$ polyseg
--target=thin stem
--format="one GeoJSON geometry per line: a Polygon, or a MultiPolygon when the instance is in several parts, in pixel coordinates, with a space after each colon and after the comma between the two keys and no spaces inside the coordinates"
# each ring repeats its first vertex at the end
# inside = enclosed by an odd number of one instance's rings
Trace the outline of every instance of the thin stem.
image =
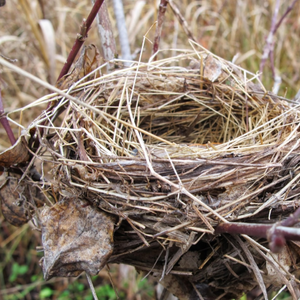
{"type": "MultiPolygon", "coordinates": [[[[294,0],[291,5],[289,5],[287,9],[278,22],[276,22],[276,21],[278,14],[280,4],[280,0],[276,0],[275,9],[272,19],[272,23],[271,26],[270,31],[266,40],[266,44],[265,44],[263,53],[260,65],[260,69],[259,70],[262,75],[262,73],[263,69],[266,62],[266,61],[270,55],[270,53],[274,51],[274,45],[273,38],[275,34],[285,18],[293,8],[297,0],[294,0]]],[[[271,60],[273,77],[275,78],[274,71],[274,61],[271,60]]]]}
{"type": "Polygon", "coordinates": [[[85,40],[87,37],[88,32],[90,29],[91,25],[95,18],[100,8],[104,1],[105,0],[96,0],[89,15],[87,19],[83,21],[80,32],[77,36],[76,40],[73,46],[65,64],[62,69],[60,74],[57,80],[58,80],[68,73],[68,72],[78,53],[85,40]]]}
{"type": "Polygon", "coordinates": [[[160,40],[162,31],[162,27],[164,20],[165,13],[167,8],[168,0],[161,0],[160,2],[158,16],[157,24],[156,29],[154,41],[153,46],[153,54],[154,54],[158,51],[159,47],[160,40]]]}
{"type": "Polygon", "coordinates": [[[280,222],[280,225],[283,226],[291,227],[292,226],[299,222],[300,216],[300,206],[297,210],[286,219],[280,222]]]}
{"type": "Polygon", "coordinates": [[[276,21],[278,14],[280,4],[280,0],[276,0],[275,8],[274,13],[272,19],[271,27],[267,38],[266,40],[266,44],[265,44],[261,61],[259,70],[262,75],[263,68],[268,58],[271,51],[273,50],[274,46],[273,39],[276,28],[276,21]]]}
{"type": "Polygon", "coordinates": [[[12,146],[13,145],[16,143],[16,140],[14,136],[13,132],[5,114],[4,109],[1,92],[1,87],[0,90],[0,121],[5,130],[12,146]]]}
{"type": "Polygon", "coordinates": [[[270,230],[273,225],[267,224],[263,224],[243,223],[225,223],[218,225],[215,229],[215,233],[218,234],[222,233],[239,234],[246,234],[252,236],[263,237],[267,238],[267,231],[270,230]]]}
{"type": "Polygon", "coordinates": [[[225,223],[218,225],[215,229],[216,234],[224,233],[237,234],[246,234],[250,236],[255,236],[259,237],[266,238],[269,242],[270,249],[274,252],[280,252],[286,243],[286,240],[300,241],[300,232],[299,228],[290,228],[294,225],[299,222],[300,214],[300,208],[299,208],[285,220],[274,224],[265,224],[243,223],[225,223]]]}
{"type": "Polygon", "coordinates": [[[94,300],[98,300],[98,299],[94,286],[92,282],[92,280],[89,274],[87,272],[86,274],[87,280],[89,284],[94,300]]]}
{"type": "Polygon", "coordinates": [[[276,24],[274,30],[274,34],[275,34],[277,30],[280,26],[285,17],[286,17],[293,8],[295,4],[298,0],[294,0],[290,6],[289,5],[287,9],[280,19],[276,24]]]}
{"type": "Polygon", "coordinates": [[[44,5],[43,0],[38,0],[39,5],[42,13],[42,18],[45,19],[46,19],[45,10],[45,9],[44,5]]]}
{"type": "MultiPolygon", "coordinates": [[[[124,11],[122,0],[113,0],[115,18],[116,18],[117,25],[119,34],[119,38],[122,56],[122,59],[125,60],[129,61],[132,59],[131,56],[130,47],[126,25],[124,11]]],[[[129,65],[131,63],[129,62],[125,62],[125,65],[129,65]]]]}
{"type": "Polygon", "coordinates": [[[282,236],[287,240],[295,240],[300,241],[300,232],[299,228],[293,228],[285,226],[281,226],[281,224],[267,224],[245,223],[224,223],[216,227],[215,232],[217,234],[221,233],[240,234],[245,234],[253,236],[272,239],[271,234],[282,236]]]}
{"type": "Polygon", "coordinates": [[[183,29],[187,35],[189,39],[190,39],[196,42],[196,40],[191,31],[187,22],[180,12],[180,11],[177,5],[171,0],[169,0],[169,4],[175,16],[178,20],[183,29]]]}

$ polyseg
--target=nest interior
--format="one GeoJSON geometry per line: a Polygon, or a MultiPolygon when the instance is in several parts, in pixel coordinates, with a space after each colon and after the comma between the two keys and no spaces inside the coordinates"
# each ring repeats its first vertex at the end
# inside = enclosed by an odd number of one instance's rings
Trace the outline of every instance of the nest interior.
{"type": "Polygon", "coordinates": [[[299,177],[299,110],[296,105],[266,91],[254,75],[202,49],[181,51],[177,57],[145,63],[137,62],[127,69],[118,69],[103,76],[97,73],[101,68],[96,68],[93,73],[68,85],[69,98],[56,95],[49,95],[40,100],[55,103],[51,109],[45,112],[29,126],[36,129],[39,145],[33,158],[33,163],[41,162],[41,169],[46,179],[39,184],[51,205],[63,199],[82,200],[113,217],[115,227],[113,241],[114,250],[108,261],[133,265],[139,270],[160,280],[166,288],[181,299],[233,299],[257,287],[275,289],[286,284],[290,292],[296,294],[298,261],[296,253],[300,252],[296,243],[288,243],[286,247],[291,262],[284,264],[277,255],[270,253],[266,239],[235,236],[227,234],[214,235],[214,227],[220,223],[230,221],[265,223],[273,223],[286,217],[298,207],[300,190],[299,177]]]}

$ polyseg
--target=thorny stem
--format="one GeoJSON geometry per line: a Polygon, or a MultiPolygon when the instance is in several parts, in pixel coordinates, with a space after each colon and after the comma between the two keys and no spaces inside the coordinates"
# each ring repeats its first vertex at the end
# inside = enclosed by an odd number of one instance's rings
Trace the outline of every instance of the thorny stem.
{"type": "Polygon", "coordinates": [[[246,234],[251,236],[255,236],[265,238],[269,240],[269,244],[271,251],[276,252],[280,252],[287,240],[295,240],[300,241],[300,228],[290,228],[294,225],[299,222],[300,216],[300,206],[297,210],[286,219],[280,222],[273,224],[265,224],[243,223],[223,223],[219,225],[215,228],[215,233],[218,234],[222,233],[239,234],[246,234]]]}
{"type": "Polygon", "coordinates": [[[0,91],[0,121],[5,130],[10,141],[13,146],[16,142],[16,140],[15,138],[12,130],[5,114],[4,109],[1,92],[1,88],[0,91]]]}
{"type": "Polygon", "coordinates": [[[158,16],[157,24],[156,29],[154,41],[153,46],[153,54],[154,54],[158,51],[159,47],[160,40],[162,31],[162,27],[164,20],[165,13],[167,8],[168,0],[161,0],[160,2],[158,16]]]}
{"type": "Polygon", "coordinates": [[[75,42],[65,64],[62,69],[60,74],[57,80],[58,80],[68,73],[68,72],[78,53],[86,38],[87,38],[87,34],[90,29],[91,25],[104,1],[105,0],[96,0],[89,15],[87,19],[83,21],[83,23],[81,27],[80,33],[77,37],[75,42]]]}

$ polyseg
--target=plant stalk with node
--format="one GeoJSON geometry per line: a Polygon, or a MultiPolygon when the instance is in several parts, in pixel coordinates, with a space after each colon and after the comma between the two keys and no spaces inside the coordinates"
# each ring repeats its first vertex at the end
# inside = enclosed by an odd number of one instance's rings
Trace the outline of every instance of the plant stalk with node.
{"type": "Polygon", "coordinates": [[[157,51],[158,51],[159,47],[162,30],[165,14],[169,0],[161,0],[160,3],[159,7],[157,24],[156,29],[155,36],[153,44],[153,49],[152,51],[154,55],[157,51]]]}
{"type": "Polygon", "coordinates": [[[80,33],[78,34],[75,42],[63,67],[58,78],[58,80],[68,73],[69,70],[85,40],[93,22],[96,16],[104,1],[105,0],[96,0],[88,17],[85,21],[84,19],[80,29],[80,33]]]}
{"type": "Polygon", "coordinates": [[[300,241],[300,229],[291,227],[300,221],[300,208],[299,208],[286,219],[280,222],[272,224],[265,224],[243,223],[225,223],[218,225],[215,229],[216,234],[224,233],[237,234],[246,234],[250,236],[253,236],[265,238],[269,241],[269,245],[272,252],[276,253],[280,252],[285,245],[287,240],[300,241]]]}

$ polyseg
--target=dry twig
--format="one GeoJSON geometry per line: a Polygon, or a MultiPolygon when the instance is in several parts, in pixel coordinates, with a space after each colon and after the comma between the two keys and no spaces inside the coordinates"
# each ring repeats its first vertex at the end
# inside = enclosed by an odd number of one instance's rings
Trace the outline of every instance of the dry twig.
{"type": "Polygon", "coordinates": [[[159,48],[160,40],[161,38],[162,28],[164,20],[165,14],[169,0],[161,0],[160,3],[159,7],[158,16],[155,34],[152,53],[155,54],[156,54],[159,48]]]}
{"type": "Polygon", "coordinates": [[[87,19],[83,21],[82,26],[81,24],[80,32],[77,36],[76,40],[70,52],[66,62],[63,67],[58,78],[58,80],[68,73],[69,70],[86,38],[89,30],[90,30],[91,25],[95,18],[104,1],[105,0],[96,0],[89,15],[87,19]]]}

